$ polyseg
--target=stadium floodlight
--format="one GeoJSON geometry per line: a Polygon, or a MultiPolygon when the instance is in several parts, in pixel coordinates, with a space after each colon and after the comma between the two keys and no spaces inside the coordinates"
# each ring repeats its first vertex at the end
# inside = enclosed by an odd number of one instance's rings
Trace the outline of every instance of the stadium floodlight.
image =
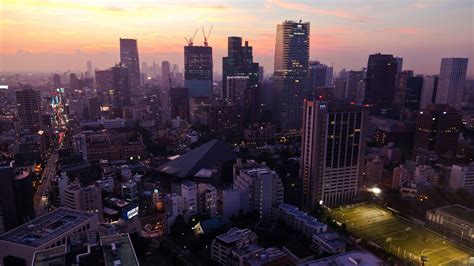
{"type": "Polygon", "coordinates": [[[381,193],[381,189],[377,187],[373,187],[371,190],[371,192],[375,194],[375,195],[379,195],[381,193]]]}

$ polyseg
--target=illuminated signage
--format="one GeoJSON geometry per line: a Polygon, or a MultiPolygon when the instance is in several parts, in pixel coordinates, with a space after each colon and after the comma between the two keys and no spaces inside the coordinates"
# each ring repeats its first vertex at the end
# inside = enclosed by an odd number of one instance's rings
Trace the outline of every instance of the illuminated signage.
{"type": "Polygon", "coordinates": [[[133,208],[132,209],[127,211],[126,215],[127,219],[130,219],[137,215],[138,215],[139,206],[138,208],[138,206],[133,208]]]}

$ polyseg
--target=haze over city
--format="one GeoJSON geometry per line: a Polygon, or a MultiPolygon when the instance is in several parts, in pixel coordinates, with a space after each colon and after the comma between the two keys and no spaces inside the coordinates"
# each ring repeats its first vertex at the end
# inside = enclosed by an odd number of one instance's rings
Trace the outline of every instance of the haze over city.
{"type": "Polygon", "coordinates": [[[0,266],[84,265],[91,266],[150,266],[165,265],[194,266],[294,266],[371,265],[474,266],[474,0],[295,0],[233,1],[83,0],[0,0],[0,266]]]}
{"type": "MultiPolygon", "coordinates": [[[[153,60],[160,62],[164,60],[176,62],[182,69],[184,37],[189,37],[199,28],[195,43],[202,43],[201,25],[207,28],[215,25],[209,42],[214,48],[214,71],[219,74],[221,67],[221,57],[225,54],[227,36],[241,36],[253,46],[255,59],[266,69],[266,73],[272,73],[275,42],[275,26],[284,18],[300,19],[311,23],[310,57],[329,65],[334,64],[334,69],[359,69],[367,64],[367,55],[378,52],[394,54],[405,58],[404,66],[418,73],[433,74],[440,70],[439,58],[450,56],[474,59],[473,38],[473,2],[469,0],[449,1],[417,1],[413,0],[393,1],[299,1],[279,0],[257,1],[153,1],[149,0],[129,1],[61,1],[57,0],[41,1],[32,0],[22,1],[3,0],[1,4],[1,22],[0,71],[12,71],[50,72],[67,69],[84,70],[86,61],[93,59],[94,67],[105,68],[118,61],[119,38],[137,38],[141,61],[146,61],[151,64],[153,60]]],[[[474,67],[470,63],[467,76],[474,76],[474,67]]]]}

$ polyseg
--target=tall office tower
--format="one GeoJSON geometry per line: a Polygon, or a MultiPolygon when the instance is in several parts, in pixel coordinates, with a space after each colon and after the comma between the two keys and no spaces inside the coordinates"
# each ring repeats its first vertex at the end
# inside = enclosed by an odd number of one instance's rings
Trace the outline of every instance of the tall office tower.
{"type": "Polygon", "coordinates": [[[258,86],[259,80],[259,64],[253,61],[253,48],[248,45],[248,41],[245,41],[244,47],[242,44],[242,37],[228,37],[228,53],[227,57],[223,57],[223,69],[222,96],[224,99],[228,97],[227,86],[227,77],[232,76],[248,76],[248,86],[256,90],[258,86]]]}
{"type": "Polygon", "coordinates": [[[344,100],[346,97],[346,78],[340,77],[338,77],[334,79],[334,95],[335,99],[340,100],[344,100]]]}
{"type": "Polygon", "coordinates": [[[16,91],[16,99],[18,115],[20,119],[21,123],[23,129],[28,129],[35,133],[40,129],[41,123],[41,101],[40,92],[32,89],[30,86],[25,86],[22,90],[16,91]]]}
{"type": "Polygon", "coordinates": [[[403,108],[407,86],[407,82],[409,78],[413,77],[413,71],[411,70],[404,70],[406,71],[399,72],[396,77],[395,92],[393,100],[393,105],[397,113],[401,112],[403,108]]]}
{"type": "Polygon", "coordinates": [[[130,82],[128,69],[120,63],[115,66],[111,68],[112,75],[113,81],[113,103],[114,107],[121,108],[130,105],[130,96],[131,86],[130,82]]]}
{"type": "Polygon", "coordinates": [[[395,59],[397,63],[397,73],[398,73],[402,72],[403,68],[403,58],[401,57],[395,57],[395,59]]]}
{"type": "Polygon", "coordinates": [[[179,117],[186,120],[187,121],[189,121],[189,103],[188,92],[187,88],[179,87],[172,87],[170,90],[170,96],[171,114],[171,118],[174,118],[179,117]]]}
{"type": "Polygon", "coordinates": [[[106,70],[96,70],[95,73],[96,80],[95,84],[95,88],[97,92],[108,93],[113,89],[113,76],[111,68],[106,70]]]}
{"type": "Polygon", "coordinates": [[[224,99],[228,102],[233,103],[243,108],[245,103],[245,91],[247,90],[249,82],[249,77],[247,76],[227,76],[226,81],[226,85],[227,91],[226,95],[224,99]]]}
{"type": "Polygon", "coordinates": [[[300,164],[300,175],[303,179],[303,208],[310,210],[321,204],[328,206],[336,206],[351,201],[357,194],[362,181],[361,176],[365,151],[365,138],[368,114],[363,107],[355,105],[339,106],[330,106],[327,102],[315,101],[304,101],[304,107],[302,137],[302,149],[300,164]]]}
{"type": "Polygon", "coordinates": [[[421,94],[423,83],[423,76],[416,76],[414,77],[410,77],[407,81],[405,94],[404,98],[403,109],[403,119],[411,119],[418,111],[420,107],[420,102],[421,94]]]}
{"type": "Polygon", "coordinates": [[[284,129],[297,129],[301,127],[301,119],[302,115],[303,99],[307,96],[309,88],[309,75],[308,71],[309,55],[310,29],[310,22],[304,22],[285,21],[281,24],[277,25],[275,52],[274,75],[273,84],[275,92],[275,98],[274,112],[274,120],[279,123],[280,127],[284,129]]]}
{"type": "Polygon", "coordinates": [[[257,121],[258,116],[260,109],[260,92],[251,86],[249,86],[250,80],[249,76],[227,76],[226,89],[227,87],[227,95],[225,101],[230,104],[234,104],[236,107],[237,115],[242,118],[244,125],[248,125],[253,123],[257,121]]]}
{"type": "Polygon", "coordinates": [[[369,56],[367,69],[366,88],[366,103],[372,106],[371,111],[373,114],[387,116],[391,115],[393,111],[393,102],[395,94],[395,90],[397,70],[397,62],[393,55],[376,53],[369,56]]]}
{"type": "Polygon", "coordinates": [[[430,151],[434,151],[440,154],[444,154],[448,152],[456,152],[456,151],[461,124],[461,115],[454,108],[444,104],[430,104],[427,108],[420,111],[417,116],[415,138],[415,142],[414,146],[417,150],[419,148],[430,151]]]}
{"type": "Polygon", "coordinates": [[[129,74],[130,90],[131,95],[139,95],[140,80],[139,57],[137,43],[137,39],[124,39],[120,38],[120,60],[121,64],[125,66],[128,70],[129,74]]]}
{"type": "Polygon", "coordinates": [[[184,85],[188,90],[189,97],[205,97],[212,98],[213,80],[213,70],[212,47],[208,46],[198,46],[188,45],[184,47],[184,85]]]}
{"type": "Polygon", "coordinates": [[[170,79],[172,78],[170,75],[170,63],[167,61],[163,61],[161,65],[162,65],[161,70],[162,68],[162,83],[163,89],[168,90],[169,90],[170,86],[170,79]]]}
{"type": "Polygon", "coordinates": [[[93,71],[92,63],[91,61],[87,61],[86,63],[87,67],[87,72],[86,77],[93,77],[94,72],[93,71]]]}
{"type": "Polygon", "coordinates": [[[54,74],[53,79],[53,84],[54,88],[60,88],[61,86],[61,76],[58,74],[54,74]]]}
{"type": "Polygon", "coordinates": [[[438,84],[438,75],[435,75],[431,76],[424,76],[423,81],[423,85],[421,94],[420,105],[420,109],[424,109],[430,104],[435,103],[436,99],[437,90],[438,84]]]}
{"type": "Polygon", "coordinates": [[[70,90],[72,91],[80,89],[80,82],[75,73],[71,73],[69,76],[70,80],[70,90]]]}
{"type": "Polygon", "coordinates": [[[328,87],[332,86],[333,72],[333,68],[321,63],[318,61],[310,61],[309,64],[309,70],[310,82],[309,82],[312,89],[319,87],[328,87]]]}
{"type": "Polygon", "coordinates": [[[444,104],[448,104],[454,106],[459,106],[463,100],[464,92],[464,88],[466,80],[466,74],[468,63],[468,58],[442,58],[441,63],[440,72],[438,82],[438,87],[436,97],[436,103],[444,104]]]}
{"type": "Polygon", "coordinates": [[[358,96],[358,89],[359,91],[360,84],[364,82],[364,75],[363,71],[356,71],[352,70],[348,72],[347,72],[345,85],[345,89],[344,94],[347,101],[352,102],[357,102],[359,97],[358,96]]]}
{"type": "Polygon", "coordinates": [[[259,66],[259,70],[258,75],[259,79],[258,77],[259,83],[262,83],[264,80],[264,68],[263,66],[259,66]]]}

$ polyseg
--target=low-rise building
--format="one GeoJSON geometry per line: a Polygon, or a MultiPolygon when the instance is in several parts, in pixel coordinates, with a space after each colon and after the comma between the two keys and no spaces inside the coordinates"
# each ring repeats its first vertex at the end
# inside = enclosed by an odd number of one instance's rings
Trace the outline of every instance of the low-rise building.
{"type": "Polygon", "coordinates": [[[233,249],[237,247],[241,249],[249,246],[256,243],[257,239],[257,235],[249,229],[240,229],[235,227],[230,229],[227,233],[218,236],[212,241],[211,248],[211,259],[216,262],[220,263],[222,265],[227,265],[231,254],[233,249]]]}
{"type": "Polygon", "coordinates": [[[457,190],[462,188],[470,190],[474,190],[474,163],[470,163],[469,165],[453,165],[451,168],[450,178],[449,181],[449,187],[454,190],[457,190]]]}
{"type": "Polygon", "coordinates": [[[426,215],[426,219],[428,223],[442,232],[445,233],[447,232],[452,234],[459,238],[468,242],[474,246],[474,210],[458,204],[452,205],[438,208],[427,211],[426,215]]]}
{"type": "Polygon", "coordinates": [[[321,233],[327,231],[327,225],[318,221],[317,219],[300,210],[296,207],[285,203],[283,203],[274,208],[273,213],[273,217],[277,220],[281,221],[295,230],[304,234],[306,237],[311,238],[313,234],[321,233]]]}
{"type": "Polygon", "coordinates": [[[2,265],[31,265],[35,252],[64,245],[69,241],[71,237],[78,238],[87,238],[89,233],[97,233],[99,223],[97,214],[85,212],[64,208],[59,208],[20,226],[0,236],[0,261],[2,265]]]}
{"type": "Polygon", "coordinates": [[[322,254],[338,254],[346,252],[346,242],[341,239],[337,233],[324,232],[322,233],[312,235],[312,248],[321,255],[322,254]]]}

